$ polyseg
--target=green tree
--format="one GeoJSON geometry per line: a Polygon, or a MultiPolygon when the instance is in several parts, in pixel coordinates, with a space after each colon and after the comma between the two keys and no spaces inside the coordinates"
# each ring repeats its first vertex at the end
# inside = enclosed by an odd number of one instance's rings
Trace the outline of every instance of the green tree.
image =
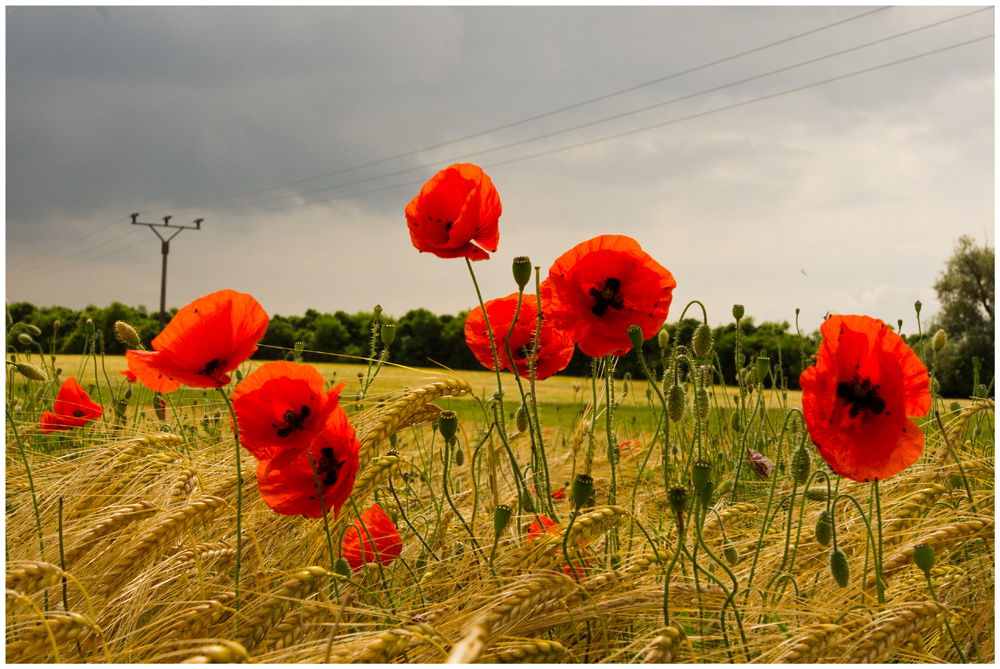
{"type": "Polygon", "coordinates": [[[995,249],[987,245],[978,246],[973,238],[962,235],[956,242],[953,253],[934,285],[941,307],[928,330],[930,336],[938,327],[945,330],[949,343],[938,354],[937,376],[944,396],[969,396],[973,391],[973,356],[978,357],[982,366],[981,381],[988,384],[995,373],[995,249]]]}

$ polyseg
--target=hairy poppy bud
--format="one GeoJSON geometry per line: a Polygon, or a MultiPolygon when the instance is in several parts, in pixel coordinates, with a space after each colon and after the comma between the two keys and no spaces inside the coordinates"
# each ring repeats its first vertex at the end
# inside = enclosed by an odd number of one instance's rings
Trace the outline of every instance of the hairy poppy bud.
{"type": "Polygon", "coordinates": [[[641,350],[643,342],[643,335],[641,329],[638,325],[633,324],[633,325],[628,326],[627,331],[628,338],[633,348],[641,350]]]}
{"type": "Polygon", "coordinates": [[[815,527],[815,539],[823,546],[829,546],[832,536],[832,527],[831,516],[829,510],[825,509],[819,515],[815,527]]]}
{"type": "Polygon", "coordinates": [[[741,428],[741,423],[740,412],[737,410],[732,413],[731,419],[731,427],[734,432],[739,432],[741,428]]]}
{"type": "Polygon", "coordinates": [[[668,497],[669,503],[673,511],[678,518],[682,516],[686,508],[688,492],[684,487],[673,487],[668,493],[668,497]]]}
{"type": "Polygon", "coordinates": [[[38,367],[32,364],[23,362],[14,363],[16,369],[21,375],[31,380],[40,381],[47,381],[48,377],[44,371],[38,367]]]}
{"type": "Polygon", "coordinates": [[[57,318],[53,323],[53,331],[54,333],[58,331],[61,327],[61,321],[57,318]]]}
{"type": "Polygon", "coordinates": [[[805,495],[809,500],[816,501],[826,501],[827,497],[827,490],[825,486],[815,486],[806,490],[805,495]]]}
{"type": "Polygon", "coordinates": [[[806,483],[809,477],[811,467],[810,456],[804,445],[800,445],[793,458],[793,472],[796,482],[800,484],[806,483]]]}
{"type": "Polygon", "coordinates": [[[731,566],[735,567],[739,561],[739,553],[734,543],[727,538],[724,544],[723,553],[724,557],[729,564],[731,566]]]}
{"type": "Polygon", "coordinates": [[[954,401],[950,404],[949,408],[951,412],[959,412],[961,409],[961,405],[958,401],[954,401]]]}
{"type": "Polygon", "coordinates": [[[118,320],[114,324],[114,331],[116,339],[130,349],[139,350],[143,349],[140,336],[134,328],[125,321],[118,320]]]}
{"type": "Polygon", "coordinates": [[[43,333],[37,326],[30,324],[25,324],[25,328],[30,335],[35,336],[39,336],[43,333]]]}
{"type": "Polygon", "coordinates": [[[671,421],[675,422],[680,422],[683,418],[686,400],[683,388],[679,385],[673,385],[668,392],[667,401],[667,412],[671,421]]]}
{"type": "Polygon", "coordinates": [[[20,343],[26,346],[29,346],[35,344],[34,339],[27,333],[20,333],[17,338],[20,343]]]}
{"type": "Polygon", "coordinates": [[[914,303],[914,307],[917,314],[918,315],[920,314],[922,306],[922,303],[918,300],[914,303]]]}
{"type": "Polygon", "coordinates": [[[830,561],[830,565],[831,573],[839,586],[843,588],[849,583],[850,571],[848,560],[846,554],[838,548],[834,548],[831,554],[830,561]]]}
{"type": "Polygon", "coordinates": [[[943,329],[938,329],[934,335],[932,339],[932,347],[935,352],[937,352],[943,349],[947,342],[947,338],[946,333],[943,329]]]}
{"type": "Polygon", "coordinates": [[[340,557],[335,561],[334,570],[335,573],[349,579],[351,576],[351,571],[349,563],[344,557],[340,557]]]}
{"type": "Polygon", "coordinates": [[[523,290],[526,285],[530,282],[532,266],[529,256],[518,256],[513,259],[512,269],[514,278],[520,290],[523,290]]]}
{"type": "Polygon", "coordinates": [[[765,379],[770,373],[770,363],[769,358],[758,356],[756,360],[756,374],[758,382],[762,384],[765,379]]]}
{"type": "Polygon", "coordinates": [[[699,460],[693,463],[691,473],[691,477],[696,494],[700,496],[707,485],[709,481],[711,473],[711,463],[704,460],[699,460]]]}
{"type": "Polygon", "coordinates": [[[510,520],[512,512],[511,508],[506,505],[499,505],[495,508],[494,515],[494,523],[495,537],[499,537],[503,532],[507,526],[510,520]]]}
{"type": "Polygon", "coordinates": [[[926,544],[921,544],[914,547],[912,556],[915,564],[928,576],[935,563],[935,551],[932,545],[926,544]]]}
{"type": "Polygon", "coordinates": [[[456,450],[454,460],[456,466],[462,466],[464,462],[464,453],[460,446],[456,450]]]}
{"type": "Polygon", "coordinates": [[[442,436],[446,442],[450,442],[454,439],[457,432],[458,422],[457,414],[452,410],[446,410],[441,411],[438,420],[438,428],[442,436]]]}
{"type": "Polygon", "coordinates": [[[698,417],[702,420],[707,420],[710,410],[710,398],[707,390],[703,386],[697,390],[695,401],[695,407],[698,417]]]}
{"type": "Polygon", "coordinates": [[[241,370],[237,369],[235,372],[237,383],[239,383],[243,381],[243,374],[241,370]]]}
{"type": "Polygon", "coordinates": [[[716,495],[721,498],[730,492],[733,488],[733,484],[731,479],[725,479],[716,489],[716,495]]]}
{"type": "Polygon", "coordinates": [[[586,505],[593,492],[594,486],[594,480],[590,475],[584,474],[577,474],[574,480],[571,491],[575,509],[578,510],[586,505]]]}
{"type": "Polygon", "coordinates": [[[524,405],[522,403],[518,408],[515,414],[515,426],[519,433],[525,432],[530,428],[530,423],[528,413],[524,405]]]}
{"type": "Polygon", "coordinates": [[[696,357],[702,358],[707,355],[711,350],[714,344],[712,331],[707,324],[703,323],[696,328],[692,338],[692,349],[696,357]]]}
{"type": "Polygon", "coordinates": [[[131,384],[125,389],[124,395],[123,393],[124,399],[128,400],[131,399],[133,393],[132,389],[131,384]]]}
{"type": "Polygon", "coordinates": [[[158,393],[153,400],[153,404],[154,410],[156,415],[161,421],[166,420],[166,403],[164,399],[158,393]]]}
{"type": "Polygon", "coordinates": [[[658,332],[657,339],[660,349],[665,351],[669,346],[669,341],[670,337],[668,333],[665,329],[662,329],[658,332]]]}
{"type": "Polygon", "coordinates": [[[380,304],[376,304],[373,308],[373,320],[377,321],[383,310],[380,304]]]}
{"type": "Polygon", "coordinates": [[[737,304],[733,306],[732,311],[733,316],[737,321],[743,318],[745,311],[743,305],[737,304]]]}
{"type": "Polygon", "coordinates": [[[393,343],[395,336],[395,324],[387,323],[381,326],[380,337],[381,335],[381,340],[386,347],[393,343]]]}
{"type": "Polygon", "coordinates": [[[627,396],[630,389],[630,383],[632,379],[632,376],[630,372],[625,372],[623,379],[622,390],[623,396],[627,396]]]}

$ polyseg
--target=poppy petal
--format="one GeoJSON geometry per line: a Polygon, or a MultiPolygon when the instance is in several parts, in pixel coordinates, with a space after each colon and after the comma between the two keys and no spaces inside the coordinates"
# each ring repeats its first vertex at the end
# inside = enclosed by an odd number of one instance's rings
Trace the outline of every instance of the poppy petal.
{"type": "Polygon", "coordinates": [[[347,561],[353,571],[359,570],[363,564],[377,561],[385,567],[399,557],[402,549],[402,540],[392,520],[380,506],[376,504],[361,513],[360,518],[355,520],[352,526],[344,533],[341,546],[341,554],[347,561]]]}

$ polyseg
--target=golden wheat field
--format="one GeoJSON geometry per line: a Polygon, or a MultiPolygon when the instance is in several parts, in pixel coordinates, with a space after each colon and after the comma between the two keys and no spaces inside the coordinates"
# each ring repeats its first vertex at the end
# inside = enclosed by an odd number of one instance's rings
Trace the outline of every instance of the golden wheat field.
{"type": "MultiPolygon", "coordinates": [[[[113,412],[79,430],[41,435],[29,400],[54,396],[55,387],[8,375],[8,393],[29,399],[8,409],[6,435],[6,662],[513,663],[580,663],[993,662],[995,658],[994,403],[974,398],[951,411],[937,398],[941,426],[931,417],[918,421],[927,438],[919,462],[877,486],[834,477],[815,451],[806,465],[792,457],[808,439],[798,410],[775,390],[736,389],[743,420],[733,420],[730,391],[714,392],[708,413],[687,400],[681,420],[669,420],[670,468],[690,465],[696,449],[710,468],[715,491],[689,505],[680,524],[666,491],[660,431],[633,433],[616,421],[615,408],[638,397],[654,413],[657,396],[596,381],[597,410],[579,393],[583,417],[569,428],[513,420],[493,425],[492,400],[461,375],[387,369],[375,392],[356,402],[350,378],[342,402],[357,433],[360,465],[349,503],[325,520],[277,514],[260,498],[252,457],[242,456],[241,529],[237,537],[236,448],[224,402],[215,394],[162,420],[136,398],[120,417],[113,412]],[[341,538],[362,509],[375,503],[388,512],[403,541],[399,558],[384,566],[376,560],[353,572],[337,568],[341,538]],[[545,477],[525,469],[524,495],[509,462],[534,462],[531,433],[543,441],[553,500],[537,493],[545,477]],[[444,443],[436,424],[448,398],[468,398],[454,445],[444,443]],[[570,485],[592,457],[593,493],[576,514],[570,485]],[[830,528],[848,569],[843,588],[831,572],[830,528]],[[915,545],[932,546],[937,559],[926,574],[913,563],[915,545]],[[765,478],[746,465],[750,447],[775,465],[765,478]],[[537,512],[556,521],[547,532],[527,536],[537,512]],[[883,587],[877,583],[875,546],[880,549],[883,587]],[[833,527],[822,528],[835,498],[833,527]],[[505,507],[514,511],[509,523],[497,522],[505,507]]],[[[506,412],[521,404],[511,376],[506,375],[506,412]]]]}

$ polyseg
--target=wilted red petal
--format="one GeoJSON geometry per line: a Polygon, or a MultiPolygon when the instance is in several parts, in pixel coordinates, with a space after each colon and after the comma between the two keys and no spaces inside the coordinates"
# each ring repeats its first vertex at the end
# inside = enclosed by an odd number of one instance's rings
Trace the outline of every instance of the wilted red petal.
{"type": "Polygon", "coordinates": [[[419,195],[406,206],[405,214],[413,245],[419,250],[433,253],[443,258],[466,257],[472,260],[488,259],[489,255],[486,251],[496,251],[499,239],[498,220],[502,210],[499,196],[489,177],[478,166],[471,164],[454,164],[440,171],[424,185],[419,195]]]}
{"type": "Polygon", "coordinates": [[[363,564],[377,561],[384,566],[391,564],[401,554],[402,540],[392,520],[380,506],[376,504],[361,513],[360,519],[356,519],[351,527],[344,534],[341,546],[341,553],[353,571],[359,570],[363,564]]]}

